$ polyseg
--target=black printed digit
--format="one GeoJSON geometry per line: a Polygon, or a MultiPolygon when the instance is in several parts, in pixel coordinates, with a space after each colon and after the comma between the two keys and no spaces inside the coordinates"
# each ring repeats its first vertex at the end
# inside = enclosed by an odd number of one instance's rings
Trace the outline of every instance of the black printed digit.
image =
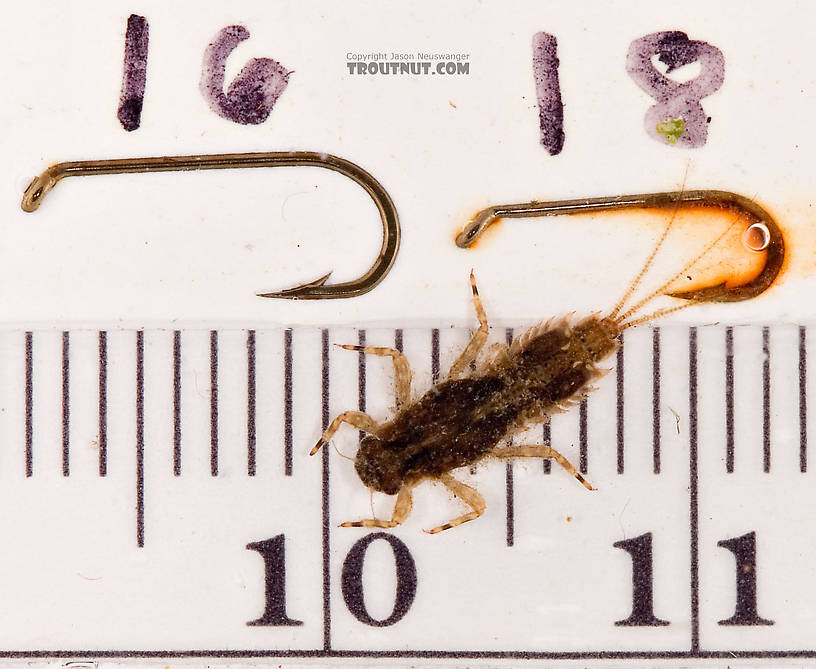
{"type": "Polygon", "coordinates": [[[677,31],[668,31],[647,35],[631,43],[627,54],[626,67],[628,74],[647,93],[658,102],[648,110],[645,117],[645,129],[651,137],[665,144],[689,148],[701,147],[706,143],[709,119],[700,103],[701,99],[715,92],[722,86],[724,79],[724,57],[720,50],[706,42],[689,40],[685,33],[677,31]],[[692,80],[682,83],[675,82],[660,72],[651,61],[654,56],[667,66],[669,73],[679,67],[698,61],[701,67],[700,74],[692,80]]]}
{"type": "Polygon", "coordinates": [[[224,92],[225,67],[227,58],[240,42],[249,38],[249,32],[244,26],[228,26],[221,30],[205,50],[200,87],[200,91],[212,110],[222,117],[240,124],[261,124],[267,119],[275,103],[287,86],[290,72],[276,61],[268,58],[252,58],[244,67],[224,92]]]}
{"type": "Polygon", "coordinates": [[[133,14],[128,18],[126,31],[123,76],[122,86],[117,116],[123,128],[127,131],[132,131],[138,129],[140,125],[146,81],[147,63],[149,39],[149,25],[145,17],[133,14]]]}
{"type": "Polygon", "coordinates": [[[415,564],[407,546],[395,536],[381,532],[369,534],[355,543],[350,550],[343,564],[341,578],[342,595],[349,610],[360,622],[371,626],[382,627],[393,625],[401,620],[405,616],[413,602],[417,586],[417,577],[415,564]],[[394,606],[391,614],[388,618],[380,620],[373,618],[367,611],[363,597],[362,574],[367,547],[375,540],[385,540],[391,547],[394,555],[396,571],[396,589],[394,606]]]}
{"type": "Polygon", "coordinates": [[[741,625],[750,626],[773,625],[774,621],[761,618],[758,614],[757,593],[756,556],[756,537],[755,532],[751,532],[735,538],[719,541],[717,545],[731,551],[735,557],[736,569],[736,601],[735,612],[730,618],[719,621],[718,625],[741,625]]]}
{"type": "Polygon", "coordinates": [[[653,609],[653,574],[652,533],[647,533],[631,539],[619,541],[612,545],[626,551],[630,554],[632,561],[632,582],[633,586],[632,611],[629,617],[615,622],[616,626],[662,626],[669,625],[669,622],[655,617],[653,609]]]}
{"type": "Polygon", "coordinates": [[[262,617],[247,623],[248,626],[296,626],[303,625],[302,621],[291,619],[286,615],[285,582],[285,536],[281,534],[269,539],[258,542],[247,544],[246,548],[257,552],[263,557],[265,573],[265,608],[262,617]]]}
{"type": "Polygon", "coordinates": [[[537,102],[539,110],[540,142],[551,155],[557,155],[562,151],[565,139],[563,127],[563,106],[558,72],[559,62],[557,55],[557,41],[556,37],[545,32],[539,32],[533,35],[533,70],[535,82],[537,102]]]}

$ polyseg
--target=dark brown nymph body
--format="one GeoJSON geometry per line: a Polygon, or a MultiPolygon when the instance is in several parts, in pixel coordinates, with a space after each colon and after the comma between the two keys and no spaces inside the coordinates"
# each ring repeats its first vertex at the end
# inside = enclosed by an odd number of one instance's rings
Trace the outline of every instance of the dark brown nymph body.
{"type": "Polygon", "coordinates": [[[478,462],[487,456],[501,458],[534,457],[554,459],[589,489],[593,489],[559,452],[546,445],[502,445],[515,433],[547,420],[553,413],[565,410],[588,392],[592,381],[604,373],[597,365],[616,350],[623,319],[593,315],[572,325],[567,319],[535,326],[502,348],[478,359],[488,336],[487,319],[471,274],[474,304],[481,325],[466,348],[450,369],[447,378],[417,399],[411,399],[411,369],[402,353],[390,348],[347,346],[341,347],[393,358],[399,410],[391,421],[380,424],[362,412],[348,411],[336,417],[312,451],[312,455],[329,440],[344,421],[365,432],[355,459],[355,468],[362,482],[372,490],[398,496],[391,520],[371,518],[342,525],[390,528],[402,522],[410,514],[413,487],[425,479],[441,481],[473,510],[429,531],[436,533],[480,516],[486,506],[480,493],[449,475],[452,470],[478,462]]]}
{"type": "Polygon", "coordinates": [[[356,469],[365,486],[393,496],[405,484],[415,484],[424,478],[433,478],[457,468],[475,463],[489,454],[512,433],[544,420],[582,394],[599,373],[596,364],[616,350],[618,329],[614,321],[591,317],[571,328],[564,322],[531,330],[517,339],[511,347],[464,378],[446,380],[431,389],[417,401],[403,409],[394,419],[363,439],[355,460],[356,469]]]}

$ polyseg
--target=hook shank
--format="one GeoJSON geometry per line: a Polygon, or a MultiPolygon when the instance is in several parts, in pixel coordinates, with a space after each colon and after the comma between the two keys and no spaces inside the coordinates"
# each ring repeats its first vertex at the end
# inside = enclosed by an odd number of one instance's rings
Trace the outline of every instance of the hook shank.
{"type": "Polygon", "coordinates": [[[399,248],[400,228],[396,207],[386,190],[371,174],[351,161],[325,153],[301,151],[285,152],[244,153],[178,156],[65,162],[51,166],[33,180],[23,195],[21,206],[24,211],[33,212],[38,208],[46,194],[62,179],[68,177],[113,174],[271,167],[312,166],[336,171],[357,183],[368,193],[377,207],[383,225],[383,240],[377,259],[367,272],[353,281],[324,285],[331,272],[316,280],[296,287],[276,292],[263,293],[258,296],[294,299],[324,299],[354,297],[368,292],[381,282],[392,266],[399,248]]]}

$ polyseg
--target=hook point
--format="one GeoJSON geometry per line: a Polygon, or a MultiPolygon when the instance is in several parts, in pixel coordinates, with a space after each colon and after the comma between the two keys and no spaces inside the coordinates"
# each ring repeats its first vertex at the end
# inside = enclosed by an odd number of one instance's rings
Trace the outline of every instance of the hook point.
{"type": "Polygon", "coordinates": [[[270,298],[293,299],[305,299],[322,297],[312,292],[312,289],[322,287],[326,282],[332,273],[330,270],[329,272],[315,280],[290,288],[278,291],[263,293],[256,293],[258,297],[270,298]]]}

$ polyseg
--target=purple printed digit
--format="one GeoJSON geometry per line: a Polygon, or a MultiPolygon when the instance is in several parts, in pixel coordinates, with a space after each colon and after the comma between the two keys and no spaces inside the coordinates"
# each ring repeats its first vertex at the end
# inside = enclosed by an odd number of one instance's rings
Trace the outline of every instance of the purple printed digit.
{"type": "Polygon", "coordinates": [[[557,155],[562,151],[565,139],[563,127],[563,107],[558,73],[559,61],[557,57],[557,42],[556,37],[545,32],[539,32],[533,35],[533,69],[539,113],[540,133],[541,144],[546,148],[550,155],[557,155]]]}
{"type": "Polygon", "coordinates": [[[638,86],[658,102],[646,112],[645,125],[647,133],[653,138],[665,144],[693,148],[702,146],[706,143],[708,119],[700,103],[701,99],[715,92],[722,86],[724,79],[724,57],[720,50],[706,42],[689,40],[685,33],[677,31],[668,31],[647,35],[632,42],[627,55],[626,70],[638,86]],[[701,68],[700,74],[693,79],[683,83],[673,81],[660,72],[651,61],[654,56],[667,66],[667,74],[679,67],[698,61],[701,68]]]}
{"type": "Polygon", "coordinates": [[[290,72],[274,60],[267,58],[253,58],[244,67],[224,92],[225,67],[227,58],[239,43],[249,38],[249,32],[244,26],[229,26],[222,29],[205,50],[200,85],[201,92],[212,110],[222,117],[240,124],[261,124],[267,119],[275,103],[287,85],[290,72]]]}
{"type": "Polygon", "coordinates": [[[146,81],[149,34],[149,26],[145,17],[134,14],[128,17],[125,41],[125,46],[123,76],[122,86],[117,116],[123,128],[127,131],[136,130],[140,125],[146,81]]]}

